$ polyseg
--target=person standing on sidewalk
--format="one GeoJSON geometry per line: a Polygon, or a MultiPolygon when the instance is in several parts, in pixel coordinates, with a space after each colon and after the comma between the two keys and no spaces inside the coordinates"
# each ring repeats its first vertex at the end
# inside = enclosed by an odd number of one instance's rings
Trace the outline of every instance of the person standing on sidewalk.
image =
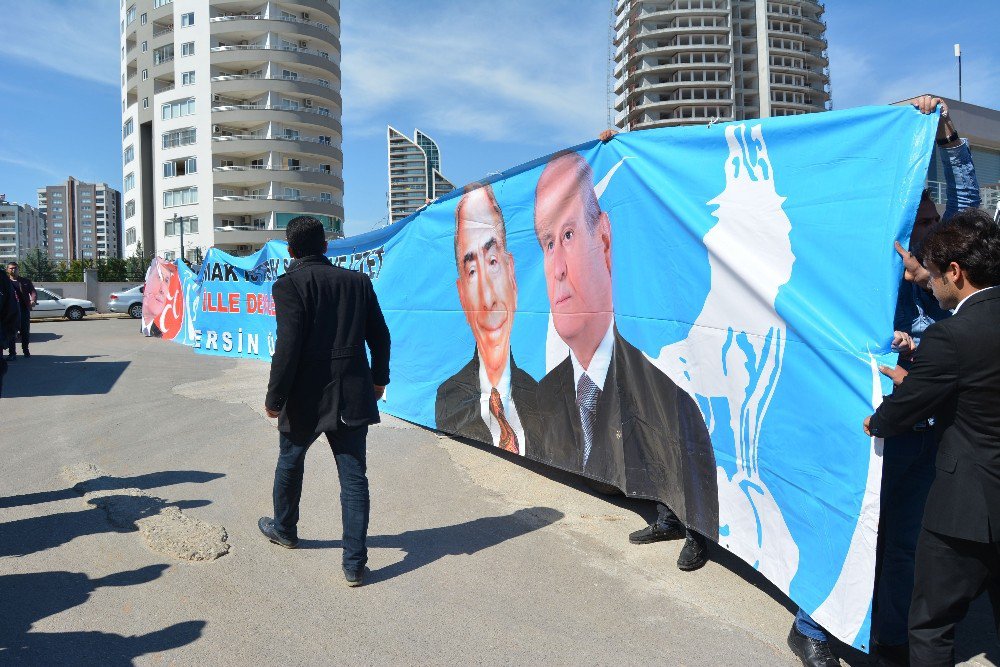
{"type": "Polygon", "coordinates": [[[2,354],[2,350],[7,344],[8,339],[13,341],[19,324],[19,309],[12,284],[6,273],[0,271],[0,396],[2,398],[3,378],[7,371],[8,365],[2,354]]]}
{"type": "MultiPolygon", "coordinates": [[[[19,306],[20,318],[19,332],[20,330],[22,354],[26,357],[30,357],[29,345],[30,331],[30,312],[37,304],[37,294],[31,281],[18,275],[18,265],[15,261],[7,264],[7,273],[12,285],[19,306]]],[[[13,336],[9,343],[8,357],[12,360],[16,357],[15,342],[13,336]]]]}
{"type": "Polygon", "coordinates": [[[270,418],[278,418],[279,452],[273,487],[274,518],[262,517],[257,526],[269,541],[289,549],[298,546],[297,526],[306,452],[320,434],[325,434],[334,454],[338,470],[343,530],[343,569],[348,586],[361,586],[367,560],[366,541],[370,504],[366,465],[366,438],[369,425],[380,422],[377,402],[389,381],[390,335],[370,279],[366,274],[333,266],[325,255],[326,243],[322,222],[310,216],[298,216],[288,223],[286,235],[292,261],[285,273],[276,280],[272,289],[277,325],[277,337],[264,409],[270,418]],[[371,366],[366,355],[365,344],[371,352],[371,366]]]}

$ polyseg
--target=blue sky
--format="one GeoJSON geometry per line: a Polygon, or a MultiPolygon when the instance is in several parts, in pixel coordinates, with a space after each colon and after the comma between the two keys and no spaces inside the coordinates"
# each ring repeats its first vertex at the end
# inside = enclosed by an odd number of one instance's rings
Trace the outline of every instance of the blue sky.
{"type": "MultiPolygon", "coordinates": [[[[342,0],[342,19],[346,230],[349,235],[366,231],[385,218],[386,164],[385,127],[389,124],[410,135],[417,126],[440,143],[444,174],[459,185],[595,136],[607,124],[605,81],[610,0],[464,0],[342,0]]],[[[73,176],[121,187],[117,0],[0,0],[5,32],[0,45],[0,190],[11,200],[35,204],[37,187],[73,176]]],[[[835,109],[884,103],[931,91],[957,98],[957,73],[952,44],[962,43],[965,101],[1000,108],[1000,65],[995,42],[1000,10],[994,0],[966,0],[962,2],[833,0],[826,5],[835,109]]]]}

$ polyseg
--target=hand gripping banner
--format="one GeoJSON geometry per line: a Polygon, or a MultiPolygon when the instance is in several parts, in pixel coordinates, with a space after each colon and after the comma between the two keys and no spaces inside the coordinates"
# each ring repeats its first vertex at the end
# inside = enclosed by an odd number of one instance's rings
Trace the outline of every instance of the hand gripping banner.
{"type": "MultiPolygon", "coordinates": [[[[859,648],[868,649],[881,476],[881,441],[864,436],[860,423],[892,388],[876,368],[896,362],[890,346],[901,266],[892,241],[906,244],[929,161],[937,119],[907,107],[877,108],[630,133],[556,153],[457,191],[392,227],[329,243],[328,255],[337,266],[365,272],[373,281],[392,334],[391,382],[382,408],[388,413],[602,481],[631,496],[662,500],[688,523],[756,568],[835,636],[859,648]]],[[[147,279],[144,330],[192,346],[201,353],[269,359],[274,347],[275,320],[269,287],[290,262],[285,244],[273,241],[252,257],[234,257],[211,249],[197,276],[185,267],[155,259],[147,279]]]]}

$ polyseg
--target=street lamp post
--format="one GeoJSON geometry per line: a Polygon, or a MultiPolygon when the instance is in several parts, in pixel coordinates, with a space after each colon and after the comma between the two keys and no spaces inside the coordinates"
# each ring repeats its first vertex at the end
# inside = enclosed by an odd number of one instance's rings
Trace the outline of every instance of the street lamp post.
{"type": "MultiPolygon", "coordinates": [[[[180,258],[183,262],[184,256],[184,238],[183,223],[180,223],[180,258]]],[[[175,211],[173,218],[173,220],[176,230],[178,223],[178,215],[175,211]]]]}
{"type": "Polygon", "coordinates": [[[962,101],[962,72],[961,49],[960,44],[954,44],[954,52],[956,57],[958,61],[958,79],[959,101],[962,101]]]}

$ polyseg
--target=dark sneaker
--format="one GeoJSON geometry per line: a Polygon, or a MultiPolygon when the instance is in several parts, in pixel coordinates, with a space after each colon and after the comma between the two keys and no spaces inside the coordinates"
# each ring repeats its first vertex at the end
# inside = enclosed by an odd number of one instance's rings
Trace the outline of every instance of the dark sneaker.
{"type": "Polygon", "coordinates": [[[367,568],[363,567],[356,570],[350,570],[344,569],[345,580],[348,587],[360,587],[363,583],[364,576],[368,570],[367,568]]]}
{"type": "Polygon", "coordinates": [[[685,535],[685,528],[679,523],[662,524],[658,523],[653,523],[642,529],[634,532],[629,535],[629,541],[633,544],[648,544],[663,541],[674,540],[679,539],[685,535]]]}
{"type": "Polygon", "coordinates": [[[793,622],[787,641],[789,647],[800,660],[805,667],[840,667],[840,662],[831,652],[828,642],[810,638],[800,632],[793,622]]]}
{"type": "Polygon", "coordinates": [[[683,571],[691,571],[699,569],[707,563],[708,559],[708,551],[706,538],[697,533],[687,530],[685,543],[679,555],[677,562],[677,567],[683,571]]]}
{"type": "Polygon", "coordinates": [[[269,517],[261,517],[258,522],[258,527],[261,533],[273,543],[289,549],[293,549],[297,547],[298,543],[298,538],[290,539],[280,534],[275,527],[273,519],[269,517]]]}

